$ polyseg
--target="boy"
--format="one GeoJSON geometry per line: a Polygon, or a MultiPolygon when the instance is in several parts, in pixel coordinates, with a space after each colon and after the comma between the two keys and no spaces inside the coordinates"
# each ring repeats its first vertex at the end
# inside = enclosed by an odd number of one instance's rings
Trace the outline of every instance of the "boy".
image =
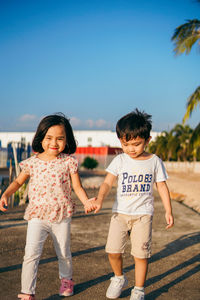
{"type": "Polygon", "coordinates": [[[130,232],[131,248],[131,253],[134,257],[135,263],[135,286],[132,290],[130,300],[144,300],[144,286],[147,272],[148,260],[151,254],[151,241],[152,229],[153,207],[153,183],[155,182],[166,212],[165,216],[167,224],[167,229],[173,226],[173,219],[171,203],[168,188],[166,183],[167,175],[162,161],[155,155],[146,152],[145,148],[148,144],[151,138],[150,133],[152,127],[151,122],[151,115],[136,110],[124,116],[117,122],[116,129],[117,135],[121,143],[123,153],[116,156],[106,170],[108,172],[106,177],[100,188],[97,199],[98,211],[102,205],[103,200],[108,193],[117,177],[118,181],[117,196],[112,209],[113,215],[111,219],[106,248],[111,266],[115,276],[111,278],[111,282],[106,293],[107,298],[114,299],[118,298],[121,294],[122,290],[128,283],[122,269],[122,257],[129,232],[130,232]]]}

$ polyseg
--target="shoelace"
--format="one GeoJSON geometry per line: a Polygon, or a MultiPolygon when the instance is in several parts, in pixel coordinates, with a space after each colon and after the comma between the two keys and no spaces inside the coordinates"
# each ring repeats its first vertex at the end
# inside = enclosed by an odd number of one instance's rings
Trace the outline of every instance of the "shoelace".
{"type": "MultiPolygon", "coordinates": [[[[135,295],[138,299],[142,299],[140,298],[145,296],[141,295],[141,292],[139,290],[135,289],[134,292],[134,297],[135,295]]],[[[143,297],[143,299],[144,299],[144,298],[143,297]]]]}
{"type": "Polygon", "coordinates": [[[122,283],[122,280],[118,278],[111,278],[112,283],[116,286],[124,285],[122,283]]]}

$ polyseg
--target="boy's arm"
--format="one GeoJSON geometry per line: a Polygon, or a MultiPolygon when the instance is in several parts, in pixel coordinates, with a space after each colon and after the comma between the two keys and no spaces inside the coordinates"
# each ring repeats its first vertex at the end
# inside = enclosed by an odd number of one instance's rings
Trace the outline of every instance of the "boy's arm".
{"type": "Polygon", "coordinates": [[[101,184],[97,198],[96,203],[98,207],[97,208],[95,211],[96,214],[101,208],[104,200],[104,199],[109,192],[112,187],[113,184],[117,177],[114,175],[110,173],[108,173],[105,178],[103,183],[101,184]]]}
{"type": "Polygon", "coordinates": [[[8,209],[4,207],[7,206],[8,206],[8,198],[18,190],[29,177],[30,176],[22,171],[19,175],[8,187],[4,192],[0,200],[0,209],[1,211],[5,211],[8,209]]]}
{"type": "Polygon", "coordinates": [[[165,181],[161,181],[163,182],[157,182],[156,184],[158,192],[162,200],[165,210],[165,216],[167,224],[166,229],[170,228],[174,225],[174,221],[172,213],[172,209],[170,196],[169,192],[168,187],[165,181]]]}

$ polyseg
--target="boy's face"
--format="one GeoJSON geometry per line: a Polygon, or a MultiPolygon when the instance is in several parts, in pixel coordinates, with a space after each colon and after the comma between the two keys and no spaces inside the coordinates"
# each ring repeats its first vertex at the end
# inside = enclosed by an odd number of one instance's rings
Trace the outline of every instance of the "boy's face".
{"type": "Polygon", "coordinates": [[[151,138],[150,136],[146,141],[144,138],[138,137],[137,138],[133,138],[128,141],[127,141],[123,138],[124,139],[120,139],[121,145],[124,153],[128,154],[131,158],[135,159],[138,158],[144,154],[145,148],[148,144],[151,138]]]}

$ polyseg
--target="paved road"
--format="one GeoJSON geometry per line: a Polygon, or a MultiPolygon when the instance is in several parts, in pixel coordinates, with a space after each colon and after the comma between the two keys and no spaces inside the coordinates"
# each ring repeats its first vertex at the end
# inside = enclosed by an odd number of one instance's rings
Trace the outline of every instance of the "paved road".
{"type": "MultiPolygon", "coordinates": [[[[163,205],[156,194],[155,201],[155,213],[153,227],[153,254],[150,260],[148,277],[146,284],[146,300],[180,300],[184,299],[189,300],[200,299],[200,266],[199,262],[200,236],[199,232],[200,224],[200,216],[192,210],[177,202],[173,202],[173,207],[175,219],[175,227],[167,232],[165,228],[163,205]]],[[[102,211],[97,215],[92,214],[85,216],[82,207],[79,203],[77,213],[73,218],[72,225],[72,247],[74,273],[73,278],[76,283],[74,296],[69,299],[78,300],[101,300],[106,299],[105,294],[112,273],[104,249],[107,235],[115,189],[114,188],[105,202],[102,211]]],[[[0,300],[12,300],[17,299],[16,295],[20,290],[20,283],[21,265],[24,253],[26,229],[26,223],[23,219],[24,207],[18,207],[12,209],[5,214],[0,214],[0,228],[1,232],[0,245],[0,300]]],[[[57,260],[50,237],[45,244],[39,267],[36,294],[38,300],[61,299],[58,295],[59,282],[57,260]]],[[[120,297],[122,299],[129,299],[131,289],[134,284],[134,266],[132,258],[129,253],[130,251],[130,246],[128,243],[124,259],[124,270],[129,280],[129,284],[120,297]]],[[[88,190],[89,196],[93,196],[96,190],[88,190]]]]}

